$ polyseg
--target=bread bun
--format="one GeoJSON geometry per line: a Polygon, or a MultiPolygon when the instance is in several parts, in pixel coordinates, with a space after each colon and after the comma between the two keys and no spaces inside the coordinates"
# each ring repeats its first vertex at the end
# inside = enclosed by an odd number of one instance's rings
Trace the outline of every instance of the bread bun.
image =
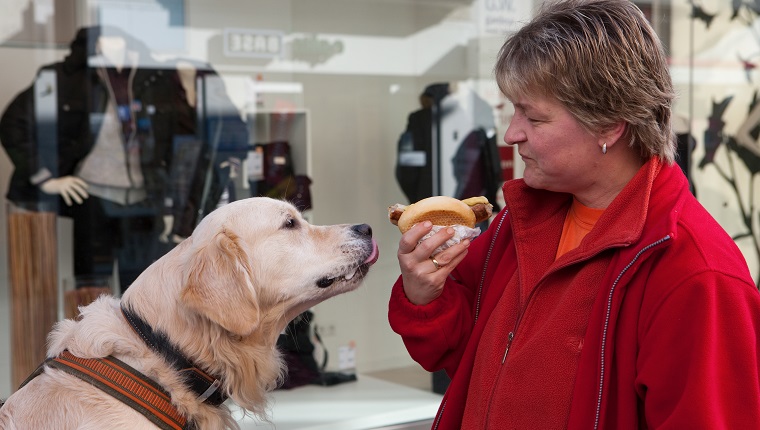
{"type": "Polygon", "coordinates": [[[465,203],[458,199],[446,196],[434,196],[419,201],[406,207],[398,220],[398,227],[403,234],[410,229],[416,224],[423,221],[430,221],[435,225],[447,226],[452,225],[461,225],[472,228],[476,225],[476,217],[472,209],[465,203]]]}

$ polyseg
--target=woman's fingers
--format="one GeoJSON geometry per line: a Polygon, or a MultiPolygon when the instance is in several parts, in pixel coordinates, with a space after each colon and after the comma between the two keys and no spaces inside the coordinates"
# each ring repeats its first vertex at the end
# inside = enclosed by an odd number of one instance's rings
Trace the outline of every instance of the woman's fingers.
{"type": "Polygon", "coordinates": [[[428,234],[433,228],[432,223],[426,221],[415,225],[409,230],[403,234],[399,243],[399,255],[404,254],[416,253],[420,255],[424,254],[425,258],[433,253],[433,251],[442,245],[454,235],[455,231],[451,227],[442,229],[432,236],[421,242],[419,241],[428,234]]]}
{"type": "Polygon", "coordinates": [[[465,240],[458,244],[452,246],[443,251],[433,255],[434,251],[449,240],[456,232],[451,228],[443,228],[423,241],[419,241],[433,229],[431,223],[424,222],[413,227],[403,235],[399,243],[398,259],[405,291],[407,297],[412,303],[420,305],[427,304],[439,296],[443,290],[446,278],[467,253],[470,240],[465,240]]]}

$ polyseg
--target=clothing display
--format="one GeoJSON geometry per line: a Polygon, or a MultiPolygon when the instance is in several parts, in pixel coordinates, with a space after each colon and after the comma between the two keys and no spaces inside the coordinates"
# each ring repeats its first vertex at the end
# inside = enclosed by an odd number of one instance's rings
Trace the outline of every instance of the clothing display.
{"type": "Polygon", "coordinates": [[[493,221],[490,228],[471,243],[467,255],[447,279],[442,294],[428,305],[414,306],[406,297],[400,277],[393,287],[388,317],[394,331],[400,334],[411,356],[429,371],[444,369],[453,378],[438,413],[436,429],[485,428],[509,428],[634,429],[645,427],[704,428],[710,416],[719,416],[733,428],[748,428],[747,423],[760,421],[760,388],[757,373],[755,333],[760,332],[760,297],[737,246],[691,194],[687,180],[678,165],[667,166],[654,159],[647,162],[601,215],[596,226],[577,247],[555,259],[558,245],[572,195],[528,188],[522,179],[507,182],[503,188],[505,208],[493,221]],[[736,400],[727,402],[721,393],[730,386],[736,400]],[[736,389],[732,381],[753,380],[736,389]],[[721,320],[701,316],[719,312],[721,320]]]}
{"type": "Polygon", "coordinates": [[[204,64],[186,61],[190,66],[181,70],[177,62],[157,62],[142,43],[116,28],[88,27],[78,31],[64,60],[41,68],[34,83],[14,98],[0,119],[0,139],[15,167],[6,197],[24,209],[52,211],[74,220],[74,270],[77,286],[86,287],[111,276],[116,259],[122,292],[149,265],[167,250],[158,240],[168,221],[175,236],[187,237],[202,216],[215,208],[229,177],[229,158],[242,159],[247,152],[247,128],[226,94],[215,86],[208,97],[197,97],[196,86],[208,85],[218,75],[204,64]],[[69,176],[86,180],[89,197],[81,204],[65,205],[60,196],[43,192],[40,188],[45,181],[69,176]],[[117,48],[112,54],[104,50],[111,44],[117,48]],[[188,69],[192,72],[189,80],[184,79],[188,69]]]}
{"type": "Polygon", "coordinates": [[[284,199],[292,203],[301,211],[313,210],[310,187],[312,182],[308,175],[296,174],[297,170],[293,158],[292,148],[288,141],[272,141],[274,142],[256,144],[254,150],[260,155],[261,165],[261,175],[255,180],[249,180],[251,196],[261,196],[278,199],[284,199]]]}
{"type": "Polygon", "coordinates": [[[399,185],[410,203],[435,195],[447,195],[461,199],[478,196],[484,196],[494,203],[499,188],[503,182],[496,139],[494,118],[491,107],[473,91],[466,87],[447,83],[436,83],[427,86],[421,96],[422,108],[409,114],[406,128],[398,140],[395,176],[399,185]]]}

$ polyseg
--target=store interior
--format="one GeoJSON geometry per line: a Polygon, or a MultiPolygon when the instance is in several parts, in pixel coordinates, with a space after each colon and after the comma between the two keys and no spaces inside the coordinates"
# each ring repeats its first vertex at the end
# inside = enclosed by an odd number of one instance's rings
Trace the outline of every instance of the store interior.
{"type": "MultiPolygon", "coordinates": [[[[401,233],[387,219],[388,205],[410,202],[395,177],[399,137],[406,129],[409,114],[421,109],[420,96],[429,85],[451,85],[451,103],[463,102],[463,127],[470,127],[483,117],[492,139],[504,117],[503,104],[491,78],[492,61],[505,29],[484,27],[479,13],[485,6],[471,0],[256,1],[146,0],[139,2],[71,0],[14,2],[15,9],[4,14],[0,46],[0,56],[9,67],[0,86],[0,104],[5,110],[18,94],[38,79],[41,66],[66,60],[77,30],[92,26],[116,26],[150,48],[150,61],[164,64],[181,58],[213,69],[220,79],[206,81],[209,98],[200,100],[213,107],[215,92],[223,92],[247,127],[249,143],[288,141],[296,174],[309,177],[310,207],[304,213],[313,224],[368,223],[379,246],[380,257],[360,289],[314,306],[313,324],[319,327],[322,346],[328,354],[327,370],[357,372],[359,381],[338,388],[351,391],[370,383],[371,392],[384,392],[371,384],[387,384],[403,391],[385,395],[418,406],[423,414],[413,413],[409,421],[429,420],[437,409],[441,394],[433,392],[433,376],[410,359],[399,337],[388,327],[387,304],[391,287],[399,273],[394,251],[401,233]],[[475,100],[481,105],[477,110],[470,105],[475,100]]],[[[0,397],[6,397],[17,388],[12,372],[12,306],[9,227],[0,230],[0,345],[0,397]]],[[[76,286],[73,222],[68,216],[58,216],[53,229],[57,291],[56,320],[66,317],[65,294],[76,286]]],[[[6,151],[0,151],[0,189],[8,191],[15,165],[6,151]]],[[[105,286],[118,296],[124,276],[117,261],[105,286]]],[[[19,208],[7,198],[0,214],[0,224],[8,227],[10,215],[19,208]]],[[[253,192],[242,178],[231,187],[239,198],[253,192]]],[[[501,13],[512,19],[529,16],[528,6],[501,13]]],[[[388,401],[393,410],[367,411],[364,415],[404,415],[388,401]]],[[[456,185],[451,179],[442,179],[441,192],[453,192],[456,185]]],[[[275,392],[275,396],[290,396],[290,392],[275,392]]],[[[335,407],[360,412],[356,407],[335,407]]],[[[369,404],[384,404],[370,398],[369,404]]]]}
{"type": "MultiPolygon", "coordinates": [[[[500,182],[520,176],[521,168],[501,139],[510,119],[511,107],[499,93],[492,76],[493,61],[505,36],[529,18],[538,1],[453,0],[138,0],[20,0],[11,2],[0,18],[0,59],[6,65],[0,87],[0,109],[6,109],[17,95],[40,77],[40,67],[66,59],[77,30],[92,26],[115,26],[148,47],[151,66],[185,60],[213,72],[199,100],[212,108],[223,97],[245,129],[247,150],[262,142],[288,141],[296,174],[308,178],[309,207],[303,212],[312,224],[370,224],[381,254],[360,289],[314,306],[313,325],[318,327],[329,370],[355,372],[362,386],[379,393],[389,387],[401,390],[385,394],[389,410],[365,412],[371,416],[401,415],[392,397],[408,395],[415,409],[406,421],[407,429],[433,418],[441,397],[434,390],[434,377],[411,360],[399,336],[391,330],[386,316],[390,289],[399,274],[396,252],[400,233],[388,220],[387,208],[394,203],[408,204],[413,194],[399,178],[401,142],[413,113],[423,108],[425,91],[444,85],[443,106],[450,107],[456,120],[442,125],[436,157],[441,160],[428,193],[456,195],[463,186],[452,164],[463,137],[474,129],[482,129],[499,150],[500,182]]],[[[697,4],[688,0],[637,1],[650,16],[669,50],[678,97],[674,110],[679,118],[676,131],[689,138],[685,157],[697,197],[736,239],[757,278],[760,241],[752,186],[758,161],[743,159],[713,137],[725,135],[749,136],[750,146],[757,146],[754,116],[757,91],[758,11],[748,6],[732,10],[731,2],[714,0],[697,4]]],[[[19,209],[6,197],[0,216],[0,396],[7,397],[16,389],[12,371],[11,218],[19,209]]],[[[55,256],[56,320],[66,317],[65,294],[76,286],[73,220],[61,215],[55,219],[50,250],[55,256]]],[[[255,194],[251,180],[258,174],[257,159],[246,150],[222,198],[242,198],[255,194]]],[[[299,398],[299,392],[274,392],[277,406],[319,398],[321,409],[330,410],[328,388],[311,386],[307,395],[299,398]]],[[[11,186],[14,164],[7,151],[0,150],[0,189],[4,194],[11,186]]],[[[114,295],[120,295],[125,276],[116,260],[106,284],[114,295]]],[[[276,428],[375,428],[360,420],[341,427],[326,421],[324,427],[282,423],[276,428]]],[[[420,166],[416,154],[405,154],[403,166],[420,166]]],[[[340,396],[361,397],[346,383],[340,396]]],[[[406,423],[379,420],[377,425],[389,428],[406,423]]]]}

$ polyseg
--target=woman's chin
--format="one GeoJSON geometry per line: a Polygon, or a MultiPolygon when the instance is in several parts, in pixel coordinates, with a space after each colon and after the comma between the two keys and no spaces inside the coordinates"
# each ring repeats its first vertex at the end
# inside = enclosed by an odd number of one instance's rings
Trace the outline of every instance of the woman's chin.
{"type": "Polygon", "coordinates": [[[531,172],[526,170],[523,175],[523,179],[526,185],[532,188],[539,189],[545,189],[545,185],[543,181],[539,180],[536,175],[531,172]]]}

